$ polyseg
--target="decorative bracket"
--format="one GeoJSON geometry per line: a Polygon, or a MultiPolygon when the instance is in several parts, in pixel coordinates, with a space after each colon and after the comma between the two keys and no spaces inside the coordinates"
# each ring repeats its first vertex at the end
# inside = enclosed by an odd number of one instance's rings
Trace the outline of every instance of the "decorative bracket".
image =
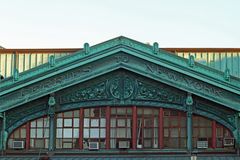
{"type": "Polygon", "coordinates": [[[154,54],[158,54],[159,52],[159,46],[157,42],[154,42],[153,45],[153,52],[154,54]]]}
{"type": "Polygon", "coordinates": [[[90,53],[90,47],[88,43],[84,43],[84,50],[86,55],[90,53]]]}
{"type": "Polygon", "coordinates": [[[14,69],[14,72],[13,77],[14,81],[18,81],[19,79],[19,73],[18,69],[14,69]]]}
{"type": "Polygon", "coordinates": [[[230,70],[227,68],[226,67],[224,74],[224,78],[226,81],[230,81],[230,70]]]}
{"type": "Polygon", "coordinates": [[[191,55],[189,57],[188,63],[190,67],[194,67],[195,63],[194,57],[195,56],[191,55]]]}
{"type": "Polygon", "coordinates": [[[55,56],[53,55],[52,54],[49,58],[49,63],[50,67],[54,67],[55,65],[55,56]]]}

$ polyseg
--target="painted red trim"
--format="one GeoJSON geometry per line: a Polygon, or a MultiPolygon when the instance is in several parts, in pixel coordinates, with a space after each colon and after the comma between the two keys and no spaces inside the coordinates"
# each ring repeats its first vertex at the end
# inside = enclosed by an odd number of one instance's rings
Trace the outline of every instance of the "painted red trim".
{"type": "Polygon", "coordinates": [[[111,110],[110,106],[107,106],[106,109],[106,149],[110,149],[110,118],[111,110]]]}
{"type": "Polygon", "coordinates": [[[80,113],[79,111],[80,116],[79,114],[80,118],[79,116],[80,124],[80,125],[79,128],[80,126],[79,131],[79,149],[82,150],[83,148],[83,132],[84,118],[84,112],[83,108],[80,108],[80,113]]]}
{"type": "Polygon", "coordinates": [[[30,122],[27,122],[26,127],[26,149],[27,151],[30,147],[30,122]]]}
{"type": "Polygon", "coordinates": [[[216,148],[216,121],[213,120],[212,123],[212,148],[216,148]]]}
{"type": "Polygon", "coordinates": [[[136,145],[137,140],[136,142],[137,138],[137,107],[135,106],[133,106],[132,119],[133,124],[132,125],[132,149],[136,149],[136,148],[137,143],[136,145]]]}
{"type": "Polygon", "coordinates": [[[160,108],[159,111],[159,127],[158,125],[159,129],[159,139],[158,137],[159,143],[159,148],[162,149],[163,149],[164,145],[163,132],[164,134],[163,129],[163,108],[160,108]]]}

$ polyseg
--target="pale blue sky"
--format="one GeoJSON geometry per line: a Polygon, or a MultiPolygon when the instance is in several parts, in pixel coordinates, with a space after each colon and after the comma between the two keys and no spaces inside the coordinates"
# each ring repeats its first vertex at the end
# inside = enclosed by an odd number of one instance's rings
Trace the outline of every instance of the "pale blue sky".
{"type": "Polygon", "coordinates": [[[0,0],[0,45],[6,48],[66,48],[73,47],[77,48],[82,47],[84,42],[88,42],[92,45],[122,35],[135,39],[142,42],[158,42],[160,47],[236,47],[240,48],[240,0],[0,0]]]}

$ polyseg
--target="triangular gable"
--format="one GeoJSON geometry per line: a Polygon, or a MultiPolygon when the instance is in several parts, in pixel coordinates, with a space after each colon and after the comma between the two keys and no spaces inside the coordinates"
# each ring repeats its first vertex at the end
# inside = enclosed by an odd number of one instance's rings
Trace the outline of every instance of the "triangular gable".
{"type": "Polygon", "coordinates": [[[84,49],[72,55],[58,59],[53,65],[45,64],[28,71],[24,72],[19,76],[19,80],[14,81],[12,77],[2,81],[0,85],[0,112],[13,108],[43,96],[48,94],[88,80],[122,68],[177,88],[195,94],[199,96],[226,106],[232,109],[239,111],[240,97],[240,83],[239,79],[231,77],[230,81],[224,80],[222,72],[217,71],[197,63],[193,66],[190,66],[187,60],[162,50],[159,50],[157,45],[152,46],[145,44],[123,37],[117,37],[117,38],[107,41],[89,48],[87,44],[84,49]]]}

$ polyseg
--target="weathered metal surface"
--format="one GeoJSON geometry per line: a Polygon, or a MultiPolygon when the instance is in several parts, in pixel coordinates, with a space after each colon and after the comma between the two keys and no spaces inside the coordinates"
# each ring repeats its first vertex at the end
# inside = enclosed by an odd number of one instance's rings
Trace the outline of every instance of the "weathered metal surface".
{"type": "MultiPolygon", "coordinates": [[[[201,65],[191,60],[190,62],[184,59],[161,50],[157,50],[158,46],[156,43],[153,47],[124,37],[119,37],[92,47],[85,43],[84,49],[70,56],[50,61],[51,63],[37,67],[32,70],[19,74],[18,81],[13,81],[12,77],[4,80],[0,84],[0,112],[6,111],[6,129],[9,133],[20,125],[30,120],[47,114],[48,103],[48,95],[56,91],[56,111],[62,111],[81,107],[105,105],[123,105],[152,106],[168,108],[173,108],[186,111],[185,99],[187,98],[187,93],[194,95],[193,100],[193,113],[195,113],[213,119],[227,127],[233,132],[238,133],[237,126],[238,124],[234,118],[240,109],[240,80],[230,76],[229,81],[225,81],[223,73],[201,65]]],[[[239,141],[238,134],[234,134],[235,138],[239,141]]]]}

